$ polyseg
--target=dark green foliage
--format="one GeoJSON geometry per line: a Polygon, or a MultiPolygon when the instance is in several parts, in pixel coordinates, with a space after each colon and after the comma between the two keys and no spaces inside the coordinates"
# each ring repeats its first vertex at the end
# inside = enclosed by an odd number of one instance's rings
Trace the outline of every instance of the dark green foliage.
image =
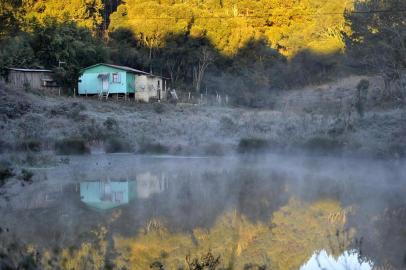
{"type": "Polygon", "coordinates": [[[363,14],[347,12],[346,17],[347,21],[351,28],[350,34],[344,34],[344,36],[352,64],[357,67],[380,73],[384,77],[385,83],[385,87],[388,89],[393,81],[398,80],[402,70],[406,68],[406,22],[404,18],[405,15],[403,11],[406,10],[406,1],[402,0],[393,0],[379,1],[373,0],[361,1],[359,0],[355,2],[355,10],[363,14]],[[371,10],[390,11],[392,12],[377,12],[379,13],[367,12],[371,10]]]}
{"type": "Polygon", "coordinates": [[[358,84],[356,88],[357,88],[357,94],[355,102],[355,107],[360,117],[363,117],[364,115],[365,105],[367,98],[367,93],[369,86],[369,82],[370,81],[362,79],[358,84]]]}
{"type": "Polygon", "coordinates": [[[154,111],[158,114],[161,114],[165,112],[165,106],[161,103],[155,103],[153,106],[154,111]]]}
{"type": "Polygon", "coordinates": [[[153,261],[155,262],[151,263],[150,268],[152,269],[159,270],[163,270],[165,269],[163,264],[159,261],[153,261]]]}
{"type": "Polygon", "coordinates": [[[216,257],[210,252],[208,252],[208,253],[200,258],[192,258],[191,260],[190,255],[186,256],[186,261],[188,265],[189,270],[205,270],[203,269],[210,270],[216,270],[220,263],[220,256],[216,257]]]}
{"type": "Polygon", "coordinates": [[[359,92],[367,90],[369,88],[370,82],[368,80],[362,79],[357,85],[356,87],[358,91],[361,91],[359,92]]]}
{"type": "Polygon", "coordinates": [[[14,176],[13,169],[9,166],[5,164],[0,164],[0,187],[4,185],[7,179],[14,176]]]}
{"type": "Polygon", "coordinates": [[[21,148],[26,151],[39,152],[41,149],[41,142],[38,140],[30,139],[32,140],[27,140],[21,143],[21,148]]]}
{"type": "Polygon", "coordinates": [[[55,143],[55,150],[58,155],[77,155],[86,154],[90,153],[90,150],[83,139],[77,138],[66,138],[61,140],[60,140],[55,143]]]}
{"type": "Polygon", "coordinates": [[[0,40],[5,37],[14,33],[18,31],[20,26],[21,16],[21,6],[23,2],[22,0],[3,0],[1,1],[0,2],[0,40]]]}
{"type": "Polygon", "coordinates": [[[128,142],[123,139],[117,138],[110,138],[105,141],[104,149],[105,148],[106,153],[120,153],[131,152],[131,147],[128,142]]]}
{"type": "Polygon", "coordinates": [[[28,68],[31,67],[35,67],[39,64],[35,56],[35,52],[31,46],[30,42],[31,38],[30,34],[25,33],[21,33],[16,36],[8,38],[0,42],[0,76],[5,77],[8,73],[7,67],[24,67],[28,68]]]}
{"type": "Polygon", "coordinates": [[[139,151],[140,153],[145,154],[165,154],[169,152],[169,148],[166,146],[159,143],[146,143],[148,144],[141,145],[139,151]]]}
{"type": "Polygon", "coordinates": [[[238,147],[238,151],[241,153],[246,153],[259,152],[267,150],[269,148],[269,144],[266,140],[258,138],[244,138],[240,140],[238,147]]]}
{"type": "Polygon", "coordinates": [[[342,150],[344,145],[343,144],[340,140],[334,138],[326,137],[315,137],[310,139],[306,142],[303,145],[305,149],[312,152],[325,154],[328,153],[336,153],[342,150]]]}
{"type": "Polygon", "coordinates": [[[61,87],[72,89],[76,87],[81,68],[100,62],[104,62],[107,58],[107,52],[103,42],[93,36],[89,29],[77,26],[76,23],[67,21],[62,23],[57,22],[55,18],[49,18],[42,24],[33,24],[31,33],[22,33],[12,38],[2,41],[2,48],[0,52],[1,75],[6,75],[7,71],[4,67],[19,67],[23,68],[36,67],[43,67],[53,69],[55,73],[55,78],[61,87]],[[60,64],[59,61],[66,62],[60,64]]]}
{"type": "Polygon", "coordinates": [[[119,127],[118,123],[116,119],[111,117],[109,117],[103,122],[103,126],[109,131],[116,131],[119,127]]]}
{"type": "Polygon", "coordinates": [[[32,176],[33,178],[34,174],[33,172],[26,169],[23,169],[22,168],[21,173],[19,177],[20,179],[26,182],[31,182],[32,180],[32,176]]]}

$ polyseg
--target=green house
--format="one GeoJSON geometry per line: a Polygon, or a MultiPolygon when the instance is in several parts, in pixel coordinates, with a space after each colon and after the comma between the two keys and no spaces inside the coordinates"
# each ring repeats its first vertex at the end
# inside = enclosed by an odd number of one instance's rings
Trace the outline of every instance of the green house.
{"type": "Polygon", "coordinates": [[[103,63],[99,63],[88,67],[81,70],[81,74],[78,85],[78,95],[94,95],[107,96],[111,94],[118,94],[133,95],[137,99],[143,100],[147,103],[151,98],[164,99],[166,95],[167,82],[165,78],[146,72],[129,67],[103,63]]]}
{"type": "Polygon", "coordinates": [[[133,181],[124,180],[122,181],[92,181],[84,182],[80,183],[80,191],[81,201],[90,207],[96,209],[105,210],[115,208],[129,203],[131,199],[133,199],[135,195],[135,185],[133,181]]]}

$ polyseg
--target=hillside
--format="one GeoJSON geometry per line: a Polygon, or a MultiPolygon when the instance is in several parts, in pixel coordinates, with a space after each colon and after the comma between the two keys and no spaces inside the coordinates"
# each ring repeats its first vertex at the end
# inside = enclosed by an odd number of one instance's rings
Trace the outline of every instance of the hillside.
{"type": "Polygon", "coordinates": [[[163,153],[186,155],[214,155],[231,154],[236,152],[291,151],[303,151],[310,153],[355,155],[397,158],[405,155],[406,113],[403,104],[392,101],[384,102],[379,77],[350,77],[331,84],[294,91],[280,92],[270,97],[274,100],[273,109],[253,109],[185,104],[172,105],[166,104],[140,104],[113,100],[101,101],[94,98],[72,98],[40,95],[34,92],[27,92],[1,87],[1,152],[16,151],[31,153],[38,151],[53,151],[56,143],[64,139],[73,139],[82,141],[95,152],[103,151],[114,152],[163,153]],[[357,85],[361,79],[368,79],[370,85],[363,106],[362,117],[355,104],[357,100],[357,85]]]}

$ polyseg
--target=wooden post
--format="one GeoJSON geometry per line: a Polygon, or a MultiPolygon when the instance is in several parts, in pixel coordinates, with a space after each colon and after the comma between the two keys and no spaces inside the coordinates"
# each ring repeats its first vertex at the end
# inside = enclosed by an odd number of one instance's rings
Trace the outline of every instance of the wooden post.
{"type": "Polygon", "coordinates": [[[191,96],[191,92],[189,92],[188,95],[188,99],[190,102],[191,96]]]}

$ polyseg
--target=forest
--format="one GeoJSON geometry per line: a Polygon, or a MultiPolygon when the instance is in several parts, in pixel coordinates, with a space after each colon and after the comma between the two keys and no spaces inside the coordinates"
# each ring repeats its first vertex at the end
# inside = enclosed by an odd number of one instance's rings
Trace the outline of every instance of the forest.
{"type": "Polygon", "coordinates": [[[76,0],[67,2],[62,0],[6,0],[0,2],[0,74],[7,75],[7,67],[41,67],[53,69],[60,84],[69,90],[75,88],[81,68],[100,62],[106,62],[133,67],[169,77],[174,88],[187,91],[227,94],[233,96],[236,104],[254,107],[267,105],[264,96],[271,91],[290,89],[324,82],[350,74],[377,74],[382,76],[388,89],[395,87],[406,65],[406,2],[402,0],[333,1],[313,0],[260,0],[254,1],[240,0],[76,0]]]}

